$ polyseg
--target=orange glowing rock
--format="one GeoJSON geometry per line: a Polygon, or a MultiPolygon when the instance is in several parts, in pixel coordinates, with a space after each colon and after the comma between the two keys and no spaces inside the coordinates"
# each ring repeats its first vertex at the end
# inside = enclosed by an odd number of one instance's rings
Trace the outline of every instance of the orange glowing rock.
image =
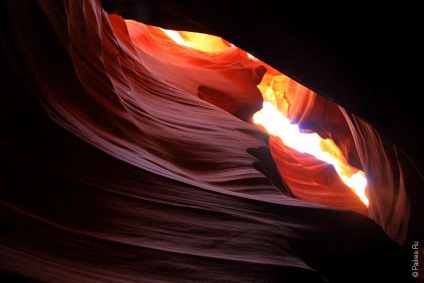
{"type": "MultiPolygon", "coordinates": [[[[264,66],[262,73],[258,77],[263,77],[258,84],[258,88],[261,92],[265,104],[260,111],[256,112],[253,116],[254,123],[259,125],[269,133],[280,137],[283,143],[304,153],[310,154],[333,165],[342,181],[357,194],[360,200],[368,207],[369,201],[365,193],[366,181],[365,174],[347,163],[347,159],[331,139],[323,139],[316,134],[299,132],[297,126],[292,124],[288,117],[293,120],[302,121],[307,117],[315,102],[316,94],[298,83],[245,52],[246,57],[264,66]],[[297,129],[290,130],[293,126],[297,129]]],[[[223,52],[229,48],[238,49],[221,38],[211,35],[188,32],[181,32],[163,29],[164,33],[179,45],[209,53],[223,52]]],[[[302,191],[311,191],[303,195],[302,199],[332,206],[346,208],[352,206],[343,199],[343,189],[333,195],[334,200],[328,201],[333,187],[338,187],[334,184],[320,181],[314,184],[315,188],[303,186],[302,191]],[[320,191],[329,190],[324,198],[320,196],[320,191]],[[315,195],[307,198],[306,195],[315,195]],[[340,202],[336,203],[338,198],[340,202]]],[[[246,119],[251,112],[240,114],[237,109],[236,105],[244,105],[241,100],[231,100],[226,93],[205,87],[200,87],[198,95],[203,99],[229,112],[246,119]]],[[[353,209],[365,214],[363,206],[353,205],[353,209]]],[[[290,182],[292,190],[299,191],[299,186],[294,182],[290,182]]],[[[274,159],[282,160],[276,150],[272,150],[274,159]]],[[[288,178],[287,174],[283,174],[283,166],[279,166],[283,178],[288,178]]],[[[278,146],[274,143],[270,143],[271,149],[278,146]]],[[[347,190],[346,194],[351,199],[350,194],[347,190]]],[[[308,167],[304,167],[300,172],[304,171],[308,167]]],[[[305,178],[301,173],[298,177],[305,178]]]]}

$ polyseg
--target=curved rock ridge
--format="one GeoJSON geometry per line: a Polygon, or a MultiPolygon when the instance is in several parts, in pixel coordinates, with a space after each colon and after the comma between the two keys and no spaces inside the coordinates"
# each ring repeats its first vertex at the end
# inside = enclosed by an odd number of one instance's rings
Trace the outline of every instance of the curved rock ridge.
{"type": "MultiPolygon", "coordinates": [[[[210,53],[187,49],[174,43],[160,29],[105,12],[100,1],[48,1],[2,2],[2,59],[4,63],[0,146],[2,175],[0,186],[0,268],[3,279],[33,282],[326,282],[390,281],[407,282],[411,279],[409,254],[401,246],[408,232],[408,197],[403,193],[408,182],[403,176],[403,158],[391,160],[399,152],[363,121],[339,108],[344,131],[354,138],[349,144],[340,133],[339,143],[364,169],[377,189],[369,193],[371,204],[367,213],[346,194],[344,204],[335,204],[336,196],[340,191],[331,169],[294,153],[250,122],[250,116],[262,107],[263,97],[257,86],[270,66],[246,56],[245,52],[231,45],[223,51],[210,53]],[[311,202],[312,195],[304,188],[293,189],[305,176],[294,171],[292,166],[303,166],[325,185],[336,183],[325,203],[326,186],[320,187],[320,201],[311,202]],[[392,166],[387,175],[373,174],[375,166],[392,166]],[[375,156],[370,142],[389,153],[375,156]]],[[[314,119],[318,102],[295,114],[306,126],[318,121],[324,137],[328,119],[314,119]]],[[[312,186],[309,176],[305,183],[312,186]]]]}

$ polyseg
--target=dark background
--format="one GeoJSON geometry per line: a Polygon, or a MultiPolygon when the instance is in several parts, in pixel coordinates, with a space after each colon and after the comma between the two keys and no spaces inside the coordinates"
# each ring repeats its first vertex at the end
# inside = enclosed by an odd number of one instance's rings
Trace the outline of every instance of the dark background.
{"type": "Polygon", "coordinates": [[[108,0],[103,2],[105,9],[128,18],[170,29],[202,32],[220,36],[268,64],[307,87],[335,102],[373,125],[411,158],[421,173],[424,171],[424,160],[422,135],[424,131],[421,96],[421,61],[423,46],[421,39],[423,32],[419,25],[421,17],[418,5],[406,2],[380,5],[343,2],[338,4],[314,4],[301,2],[291,3],[265,0],[257,1],[227,1],[223,0],[209,1],[179,0],[108,0]]]}

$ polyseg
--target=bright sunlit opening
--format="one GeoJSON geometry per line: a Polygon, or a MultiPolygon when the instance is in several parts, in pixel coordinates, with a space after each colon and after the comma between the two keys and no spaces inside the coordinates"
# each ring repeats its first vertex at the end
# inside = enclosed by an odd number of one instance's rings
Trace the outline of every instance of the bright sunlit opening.
{"type": "Polygon", "coordinates": [[[364,173],[347,165],[347,162],[342,162],[340,159],[335,157],[339,155],[336,144],[328,139],[322,139],[317,133],[302,133],[299,129],[298,125],[291,123],[289,119],[279,112],[273,104],[269,102],[264,102],[261,110],[255,113],[253,117],[254,123],[258,124],[264,127],[271,135],[279,137],[284,144],[300,152],[310,154],[314,156],[318,159],[333,165],[336,171],[345,184],[352,189],[367,207],[369,203],[365,193],[365,189],[367,184],[364,173]],[[323,150],[323,148],[333,148],[333,153],[323,150]],[[351,172],[358,171],[355,173],[351,172]]]}
{"type": "MultiPolygon", "coordinates": [[[[302,133],[296,124],[292,124],[286,116],[288,103],[285,98],[284,90],[284,74],[279,74],[273,75],[266,73],[258,87],[262,94],[264,99],[263,108],[259,111],[255,113],[253,119],[255,124],[261,125],[269,134],[279,137],[284,144],[300,152],[313,155],[316,158],[334,166],[335,170],[345,184],[355,192],[363,203],[368,207],[369,201],[365,193],[367,182],[364,172],[350,166],[336,144],[331,139],[322,139],[317,133],[302,133]]],[[[191,32],[177,31],[162,29],[165,34],[175,42],[180,45],[206,52],[218,52],[230,48],[235,48],[233,44],[227,42],[220,37],[204,34],[191,32]]],[[[252,60],[259,61],[257,58],[246,52],[246,56],[252,60]]]]}
{"type": "Polygon", "coordinates": [[[206,34],[192,32],[180,31],[169,30],[165,29],[161,29],[166,35],[179,45],[189,47],[198,50],[206,52],[217,52],[225,50],[229,48],[235,48],[234,45],[226,41],[219,37],[206,34]]]}

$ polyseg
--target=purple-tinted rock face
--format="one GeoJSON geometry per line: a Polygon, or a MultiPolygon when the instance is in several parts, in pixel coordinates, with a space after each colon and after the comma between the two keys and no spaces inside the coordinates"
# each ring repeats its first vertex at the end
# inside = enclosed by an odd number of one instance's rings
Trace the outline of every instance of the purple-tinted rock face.
{"type": "Polygon", "coordinates": [[[337,177],[332,167],[306,155],[296,152],[252,123],[251,116],[262,107],[263,97],[257,85],[272,66],[246,56],[246,52],[232,45],[220,52],[209,53],[181,46],[166,36],[160,28],[133,21],[105,11],[99,1],[48,1],[15,3],[11,1],[2,4],[2,36],[3,88],[1,97],[0,130],[1,177],[0,185],[0,270],[5,279],[48,282],[362,282],[407,282],[412,278],[409,242],[422,231],[414,227],[421,216],[414,215],[415,201],[410,197],[422,184],[422,180],[402,152],[368,123],[315,93],[313,103],[293,105],[291,114],[306,129],[334,139],[351,163],[361,168],[368,177],[370,206],[366,207],[337,177]]]}

